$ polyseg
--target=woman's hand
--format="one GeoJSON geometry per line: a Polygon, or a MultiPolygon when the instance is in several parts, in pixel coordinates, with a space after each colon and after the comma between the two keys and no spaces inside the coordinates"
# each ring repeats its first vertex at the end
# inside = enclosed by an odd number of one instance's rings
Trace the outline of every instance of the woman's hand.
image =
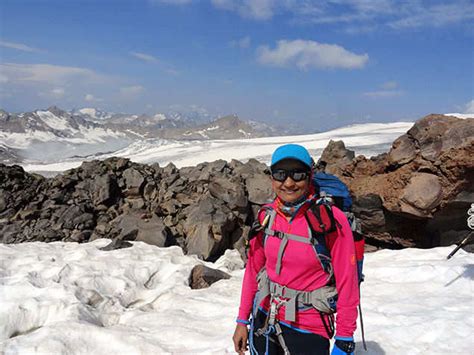
{"type": "Polygon", "coordinates": [[[248,349],[247,345],[248,335],[248,330],[246,325],[242,324],[237,324],[235,330],[233,337],[234,347],[236,352],[240,355],[244,355],[245,351],[249,350],[248,349]]]}

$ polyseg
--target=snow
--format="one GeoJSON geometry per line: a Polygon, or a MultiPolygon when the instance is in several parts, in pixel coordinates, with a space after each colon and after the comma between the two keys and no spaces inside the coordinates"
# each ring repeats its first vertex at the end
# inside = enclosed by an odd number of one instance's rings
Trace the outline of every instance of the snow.
{"type": "Polygon", "coordinates": [[[44,123],[53,129],[61,131],[72,131],[73,129],[68,123],[66,119],[59,117],[52,113],[48,111],[36,111],[37,114],[44,123]]]}
{"type": "Polygon", "coordinates": [[[241,129],[239,129],[239,133],[243,134],[245,137],[250,137],[251,135],[251,133],[249,133],[241,129]]]}
{"type": "MultiPolygon", "coordinates": [[[[56,242],[47,244],[38,242],[0,246],[0,354],[216,354],[233,353],[232,337],[239,302],[243,271],[243,262],[236,250],[230,250],[214,264],[201,261],[194,256],[185,256],[179,247],[161,248],[133,241],[133,247],[114,251],[102,251],[98,249],[108,244],[108,240],[101,239],[85,244],[56,242]],[[231,279],[218,281],[207,289],[191,290],[187,283],[190,271],[198,263],[230,273],[231,279]]],[[[368,352],[362,350],[359,329],[355,334],[357,345],[356,354],[445,354],[453,352],[457,354],[472,354],[473,342],[471,337],[474,324],[473,300],[474,256],[461,250],[449,261],[445,258],[455,246],[425,250],[409,249],[397,251],[387,250],[366,254],[365,263],[366,280],[362,285],[362,303],[368,352]]]]}
{"type": "Polygon", "coordinates": [[[166,120],[167,118],[164,114],[160,113],[158,113],[154,115],[154,119],[158,121],[166,120]]]}
{"type": "Polygon", "coordinates": [[[449,116],[453,116],[458,118],[465,119],[474,118],[474,113],[448,113],[443,115],[449,116]]]}
{"type": "MultiPolygon", "coordinates": [[[[356,154],[362,154],[369,156],[378,154],[382,151],[388,151],[393,141],[412,127],[413,122],[398,122],[394,123],[376,123],[355,125],[341,128],[326,132],[306,135],[258,138],[248,139],[189,141],[167,141],[152,139],[132,143],[129,147],[115,152],[111,154],[94,156],[94,159],[105,159],[111,156],[119,156],[129,158],[133,161],[141,163],[153,163],[158,162],[161,166],[172,162],[178,167],[193,166],[203,162],[221,159],[229,161],[233,159],[244,161],[255,158],[264,163],[269,163],[272,153],[279,145],[289,143],[297,143],[306,147],[316,160],[330,140],[342,140],[349,149],[355,150],[356,154]]],[[[82,163],[82,159],[50,163],[40,163],[32,162],[22,164],[25,170],[40,172],[58,172],[77,167],[82,163]]]]}
{"type": "Polygon", "coordinates": [[[83,108],[77,111],[81,113],[82,114],[87,115],[94,119],[97,119],[98,117],[98,113],[96,109],[94,108],[83,108]]]}
{"type": "MultiPolygon", "coordinates": [[[[46,144],[60,142],[65,144],[81,145],[90,144],[105,143],[111,140],[121,139],[127,136],[123,133],[99,127],[87,126],[79,126],[79,129],[73,128],[69,123],[66,118],[57,116],[49,111],[37,111],[36,113],[41,120],[50,128],[66,134],[66,137],[57,136],[54,132],[40,130],[26,129],[24,133],[20,133],[0,131],[0,143],[11,148],[22,149],[28,149],[30,148],[37,149],[37,142],[46,144]]],[[[30,118],[30,121],[34,122],[34,118],[30,118]]]]}

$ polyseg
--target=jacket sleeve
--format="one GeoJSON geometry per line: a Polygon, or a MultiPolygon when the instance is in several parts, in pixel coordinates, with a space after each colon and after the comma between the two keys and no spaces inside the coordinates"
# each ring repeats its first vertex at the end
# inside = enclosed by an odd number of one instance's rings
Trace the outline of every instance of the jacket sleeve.
{"type": "Polygon", "coordinates": [[[263,232],[261,232],[250,241],[250,246],[248,254],[248,258],[242,285],[241,298],[237,321],[247,321],[252,311],[253,304],[255,295],[258,289],[258,285],[256,279],[259,272],[265,264],[265,257],[263,244],[262,240],[263,236],[263,232]]]}
{"type": "Polygon", "coordinates": [[[331,254],[332,262],[338,295],[336,322],[336,336],[343,337],[352,337],[356,328],[357,312],[357,307],[359,303],[359,288],[357,274],[357,266],[354,241],[351,228],[345,215],[340,209],[333,208],[334,217],[341,227],[337,232],[338,234],[334,240],[331,250],[331,254]]]}

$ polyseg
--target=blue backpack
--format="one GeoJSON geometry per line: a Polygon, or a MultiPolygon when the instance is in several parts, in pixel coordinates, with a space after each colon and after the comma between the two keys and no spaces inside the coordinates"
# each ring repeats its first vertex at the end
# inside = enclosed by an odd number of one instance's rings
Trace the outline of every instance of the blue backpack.
{"type": "Polygon", "coordinates": [[[314,174],[313,178],[313,182],[319,193],[321,196],[321,192],[326,193],[324,194],[333,199],[336,206],[345,212],[350,212],[352,205],[352,199],[349,191],[346,185],[336,176],[328,173],[319,172],[314,174]]]}

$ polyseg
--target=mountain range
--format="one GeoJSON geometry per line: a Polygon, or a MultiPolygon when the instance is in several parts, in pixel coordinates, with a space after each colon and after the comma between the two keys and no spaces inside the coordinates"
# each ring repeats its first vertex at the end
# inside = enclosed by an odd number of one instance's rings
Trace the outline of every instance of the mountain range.
{"type": "Polygon", "coordinates": [[[54,157],[64,158],[70,156],[85,155],[116,150],[124,147],[138,140],[149,139],[161,139],[182,141],[251,138],[300,133],[293,127],[286,128],[274,127],[264,123],[251,121],[244,121],[235,115],[230,115],[213,119],[206,113],[196,113],[184,114],[176,112],[168,113],[158,113],[153,115],[137,114],[110,113],[93,108],[85,108],[77,110],[68,111],[52,106],[47,109],[21,113],[10,113],[0,109],[0,161],[6,163],[19,163],[25,159],[42,160],[49,160],[54,157]]]}

